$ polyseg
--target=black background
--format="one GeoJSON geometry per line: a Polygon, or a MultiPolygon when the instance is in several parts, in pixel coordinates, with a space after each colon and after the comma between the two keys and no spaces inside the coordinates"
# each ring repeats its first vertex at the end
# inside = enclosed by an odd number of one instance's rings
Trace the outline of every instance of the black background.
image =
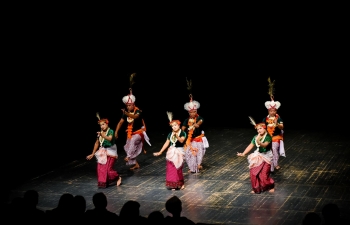
{"type": "Polygon", "coordinates": [[[131,73],[136,73],[133,93],[136,97],[136,106],[143,110],[150,139],[155,132],[169,129],[166,111],[174,112],[174,118],[184,121],[188,113],[182,107],[189,101],[186,78],[193,81],[193,98],[201,103],[198,113],[205,118],[206,129],[213,127],[223,127],[235,129],[251,127],[248,115],[259,121],[268,114],[264,104],[269,98],[267,77],[275,81],[275,100],[281,102],[281,108],[277,111],[285,123],[285,130],[292,129],[339,132],[344,132],[348,121],[348,70],[346,34],[341,25],[341,18],[331,20],[315,17],[293,20],[263,22],[239,21],[218,17],[214,20],[199,17],[188,22],[180,22],[175,19],[161,24],[162,18],[136,19],[125,24],[111,21],[104,23],[102,19],[96,21],[88,17],[69,17],[55,16],[28,17],[8,24],[7,38],[2,80],[3,112],[3,167],[7,186],[12,186],[30,177],[40,174],[77,159],[82,159],[91,152],[99,126],[97,124],[96,112],[110,120],[110,125],[113,130],[121,117],[122,97],[129,93],[129,78],[131,73]]]}

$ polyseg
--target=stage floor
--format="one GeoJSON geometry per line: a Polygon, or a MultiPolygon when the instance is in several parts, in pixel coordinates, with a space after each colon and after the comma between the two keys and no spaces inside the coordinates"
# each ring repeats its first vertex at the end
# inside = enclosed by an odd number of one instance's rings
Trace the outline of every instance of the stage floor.
{"type": "MultiPolygon", "coordinates": [[[[85,196],[87,203],[87,209],[93,208],[92,197],[96,192],[104,192],[108,199],[108,209],[118,214],[124,203],[129,200],[136,200],[141,204],[140,214],[147,217],[153,210],[160,210],[164,215],[168,215],[165,209],[165,201],[175,194],[181,199],[183,207],[182,215],[187,217],[197,223],[261,225],[285,224],[292,225],[301,224],[302,219],[307,213],[312,211],[316,212],[321,216],[322,207],[328,203],[336,203],[340,209],[342,218],[350,217],[350,138],[340,137],[339,133],[327,134],[316,131],[287,130],[285,134],[285,141],[286,157],[280,157],[280,165],[282,169],[272,175],[276,185],[274,193],[250,194],[251,188],[247,158],[235,156],[237,152],[242,152],[257,132],[253,129],[236,129],[214,128],[206,130],[206,135],[209,142],[209,146],[203,160],[203,170],[198,174],[190,174],[186,165],[183,170],[185,177],[185,189],[176,191],[165,189],[165,154],[156,158],[152,153],[160,150],[167,137],[167,133],[154,133],[149,135],[152,146],[146,145],[147,154],[141,154],[138,158],[141,168],[131,172],[124,162],[123,140],[118,140],[118,150],[119,158],[114,168],[122,175],[122,186],[113,186],[103,189],[97,189],[96,166],[96,160],[87,161],[84,156],[79,159],[50,172],[34,178],[15,188],[11,192],[11,198],[22,196],[26,190],[33,189],[39,191],[39,201],[38,208],[45,210],[55,208],[62,193],[85,196]]],[[[64,153],[58,153],[56,157],[62,157],[75,149],[68,150],[64,153]]]]}

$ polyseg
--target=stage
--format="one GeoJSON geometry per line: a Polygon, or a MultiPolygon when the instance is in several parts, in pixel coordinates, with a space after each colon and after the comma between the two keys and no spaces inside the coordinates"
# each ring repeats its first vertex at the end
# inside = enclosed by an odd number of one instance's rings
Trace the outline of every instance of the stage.
{"type": "MultiPolygon", "coordinates": [[[[257,132],[252,128],[209,128],[205,130],[209,145],[203,160],[203,170],[198,174],[187,173],[187,166],[184,166],[185,182],[185,189],[174,191],[165,189],[165,154],[158,157],[153,156],[153,152],[159,151],[163,144],[169,131],[159,132],[152,132],[148,134],[152,146],[145,145],[147,153],[139,156],[138,161],[141,167],[133,171],[129,170],[124,161],[125,153],[123,149],[124,139],[117,141],[119,158],[114,168],[122,175],[122,186],[113,186],[103,189],[97,189],[96,166],[96,160],[87,161],[84,156],[79,159],[58,167],[48,172],[29,179],[11,190],[10,199],[23,195],[26,190],[33,189],[39,191],[39,201],[38,208],[45,210],[51,209],[57,206],[60,196],[64,193],[85,196],[87,203],[87,209],[93,208],[92,197],[96,192],[104,192],[108,199],[108,209],[118,214],[124,203],[129,200],[135,200],[141,204],[140,214],[147,217],[153,210],[160,210],[166,217],[165,203],[167,199],[174,195],[181,199],[183,208],[182,214],[197,223],[222,224],[270,225],[275,224],[293,225],[300,224],[306,214],[313,211],[321,215],[322,207],[328,203],[336,203],[340,209],[342,217],[348,219],[350,212],[350,162],[350,140],[343,135],[338,133],[294,129],[285,131],[285,141],[286,157],[280,157],[280,165],[282,169],[272,175],[276,184],[274,193],[250,194],[251,188],[247,158],[235,156],[237,152],[242,152],[257,132]]],[[[66,154],[70,151],[77,151],[68,147],[66,154]]],[[[64,157],[62,153],[58,153],[56,157],[64,157]]]]}

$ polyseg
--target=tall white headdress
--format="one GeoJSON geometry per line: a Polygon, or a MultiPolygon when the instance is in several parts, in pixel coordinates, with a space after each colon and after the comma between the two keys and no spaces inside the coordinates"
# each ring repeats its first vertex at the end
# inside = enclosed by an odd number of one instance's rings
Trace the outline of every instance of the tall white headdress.
{"type": "Polygon", "coordinates": [[[122,98],[123,103],[126,104],[134,104],[136,100],[136,98],[132,93],[132,86],[135,82],[134,83],[134,78],[136,75],[136,73],[134,73],[130,75],[130,89],[129,87],[130,94],[127,95],[122,98]]]}
{"type": "MultiPolygon", "coordinates": [[[[197,101],[193,100],[193,98],[192,94],[190,94],[189,97],[190,97],[190,101],[185,104],[184,105],[184,109],[188,111],[196,110],[200,108],[200,103],[197,101]]],[[[187,88],[190,92],[191,93],[192,87],[192,82],[191,80],[187,80],[187,76],[186,78],[187,82],[187,88]]]]}
{"type": "Polygon", "coordinates": [[[280,108],[281,104],[279,101],[274,101],[274,85],[275,81],[271,82],[270,76],[268,79],[268,84],[269,82],[268,87],[269,85],[268,94],[270,95],[271,101],[266,101],[265,103],[265,107],[268,109],[274,108],[276,109],[280,108]]]}

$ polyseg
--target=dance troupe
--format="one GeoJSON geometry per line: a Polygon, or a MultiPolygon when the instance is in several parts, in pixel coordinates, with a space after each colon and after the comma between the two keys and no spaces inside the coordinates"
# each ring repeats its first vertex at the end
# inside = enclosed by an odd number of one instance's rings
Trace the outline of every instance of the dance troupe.
{"type": "MultiPolygon", "coordinates": [[[[124,146],[126,156],[124,160],[131,170],[139,169],[140,166],[136,159],[142,152],[146,153],[144,146],[145,141],[151,146],[149,139],[146,133],[146,127],[145,122],[142,116],[142,110],[135,106],[136,97],[132,93],[132,85],[134,82],[135,72],[130,77],[130,93],[122,98],[126,108],[122,110],[123,115],[116,127],[115,133],[110,127],[108,119],[100,117],[97,112],[98,123],[102,131],[97,132],[97,138],[92,153],[86,157],[89,160],[95,156],[97,160],[97,181],[98,188],[105,188],[112,185],[120,186],[122,182],[121,176],[114,169],[114,165],[118,157],[116,143],[118,137],[118,133],[125,121],[127,125],[126,133],[127,131],[126,143],[124,146]]],[[[166,112],[171,129],[160,151],[152,153],[155,156],[161,156],[165,150],[166,166],[166,172],[165,187],[170,190],[181,190],[185,188],[183,169],[185,163],[187,164],[189,173],[194,174],[198,174],[203,168],[202,161],[209,144],[202,128],[204,118],[197,114],[200,107],[199,101],[194,100],[191,92],[189,102],[184,104],[184,109],[188,112],[189,116],[181,124],[181,121],[173,118],[173,112],[166,112]]],[[[251,193],[258,194],[265,191],[274,192],[275,188],[275,183],[270,174],[282,168],[278,165],[279,156],[286,157],[284,148],[283,135],[284,126],[283,121],[277,112],[281,105],[279,101],[274,101],[273,90],[274,92],[274,83],[268,77],[269,87],[269,93],[271,101],[266,101],[265,106],[268,111],[268,115],[263,118],[261,122],[256,123],[252,117],[249,118],[257,133],[242,153],[237,152],[237,156],[243,157],[247,156],[249,166],[251,183],[252,189],[251,193]],[[248,155],[247,155],[252,149],[256,149],[248,155]]],[[[192,87],[192,81],[187,81],[187,89],[191,91],[192,87]]]]}

